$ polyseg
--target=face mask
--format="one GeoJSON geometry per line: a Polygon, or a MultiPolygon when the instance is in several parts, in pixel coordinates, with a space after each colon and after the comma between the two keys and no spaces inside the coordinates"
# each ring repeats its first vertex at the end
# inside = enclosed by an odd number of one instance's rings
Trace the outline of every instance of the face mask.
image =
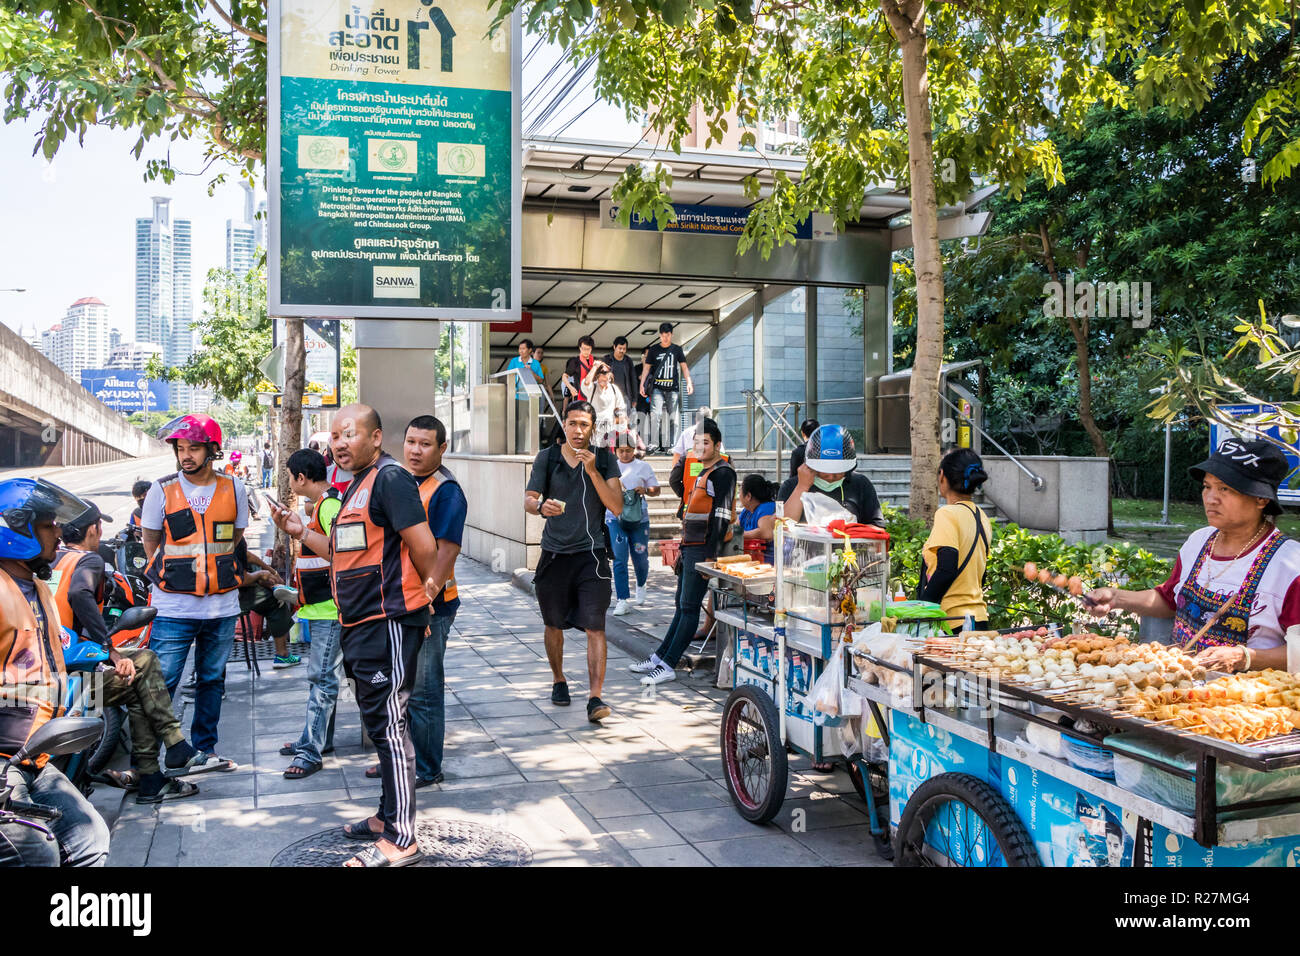
{"type": "Polygon", "coordinates": [[[817,489],[824,492],[832,492],[840,488],[844,480],[843,478],[833,481],[828,481],[816,476],[814,480],[814,484],[817,489]]]}

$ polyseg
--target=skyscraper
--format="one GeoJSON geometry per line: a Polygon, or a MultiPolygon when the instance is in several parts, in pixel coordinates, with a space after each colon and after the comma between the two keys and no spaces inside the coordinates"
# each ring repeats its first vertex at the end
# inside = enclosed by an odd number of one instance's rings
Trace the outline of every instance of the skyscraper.
{"type": "Polygon", "coordinates": [[[248,272],[257,261],[257,249],[261,244],[259,227],[256,219],[254,205],[254,193],[251,187],[244,183],[245,200],[242,223],[232,219],[226,219],[226,269],[242,275],[248,272]]]}
{"type": "Polygon", "coordinates": [[[96,297],[83,297],[69,306],[63,319],[42,334],[40,350],[63,371],[75,380],[79,382],[82,369],[103,367],[111,352],[111,345],[108,306],[96,297]]]}
{"type": "MultiPolygon", "coordinates": [[[[191,262],[192,234],[190,220],[172,220],[169,198],[153,197],[153,217],[136,219],[136,288],[135,303],[136,319],[135,340],[140,343],[152,343],[162,347],[164,359],[169,366],[182,365],[194,351],[192,335],[193,301],[191,291],[191,262]]],[[[191,400],[190,388],[180,384],[175,391],[175,407],[188,410],[191,400]]]]}

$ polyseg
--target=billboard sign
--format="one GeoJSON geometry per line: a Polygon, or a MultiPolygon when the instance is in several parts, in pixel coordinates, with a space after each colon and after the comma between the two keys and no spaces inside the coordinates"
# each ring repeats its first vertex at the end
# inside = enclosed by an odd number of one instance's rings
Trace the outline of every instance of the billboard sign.
{"type": "Polygon", "coordinates": [[[170,388],[168,382],[161,380],[147,380],[142,371],[127,369],[82,369],[81,374],[81,385],[99,400],[120,413],[167,411],[170,407],[170,388]]]}
{"type": "MultiPolygon", "coordinates": [[[[304,319],[303,330],[306,359],[306,375],[304,385],[304,407],[327,409],[340,408],[341,360],[340,321],[325,319],[304,319]],[[320,396],[318,401],[308,396],[320,396]]],[[[284,321],[276,320],[273,325],[273,343],[278,348],[285,340],[284,321]]],[[[281,404],[281,396],[276,394],[274,402],[277,407],[281,404]]]]}

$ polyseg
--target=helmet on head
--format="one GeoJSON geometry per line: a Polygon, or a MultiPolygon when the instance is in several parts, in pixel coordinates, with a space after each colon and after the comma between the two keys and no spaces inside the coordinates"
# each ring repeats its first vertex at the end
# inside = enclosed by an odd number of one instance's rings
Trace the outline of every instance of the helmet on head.
{"type": "Polygon", "coordinates": [[[839,425],[821,425],[808,439],[805,462],[812,471],[837,474],[851,472],[856,466],[856,452],[852,438],[846,429],[839,425]]]}
{"type": "Polygon", "coordinates": [[[239,463],[242,459],[242,453],[239,451],[233,451],[230,456],[230,461],[233,463],[239,463]]]}
{"type": "Polygon", "coordinates": [[[210,445],[211,458],[215,460],[221,458],[222,431],[218,423],[208,415],[196,413],[182,416],[164,425],[157,434],[160,440],[173,443],[182,440],[210,445]]]}
{"type": "Polygon", "coordinates": [[[42,548],[35,531],[35,523],[42,520],[51,520],[61,525],[72,524],[87,517],[92,506],[66,490],[42,479],[17,478],[0,482],[0,558],[28,561],[40,557],[42,548]]]}

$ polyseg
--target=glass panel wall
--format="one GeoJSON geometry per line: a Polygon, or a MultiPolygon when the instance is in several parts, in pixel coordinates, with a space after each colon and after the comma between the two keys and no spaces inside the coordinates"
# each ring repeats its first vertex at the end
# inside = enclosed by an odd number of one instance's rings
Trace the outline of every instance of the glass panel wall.
{"type": "Polygon", "coordinates": [[[751,317],[744,320],[729,331],[719,342],[720,397],[722,406],[735,406],[734,410],[717,412],[716,418],[723,435],[724,446],[740,451],[746,447],[744,431],[745,425],[745,396],[740,393],[742,389],[752,388],[754,360],[753,322],[751,317]]]}
{"type": "Polygon", "coordinates": [[[839,424],[849,429],[859,447],[863,441],[864,405],[862,398],[864,391],[863,300],[860,293],[842,289],[821,288],[817,290],[817,420],[824,424],[839,424]],[[851,403],[833,400],[853,398],[851,403]]]}
{"type": "MultiPolygon", "coordinates": [[[[806,338],[805,333],[807,290],[801,286],[789,290],[766,305],[763,311],[763,337],[764,341],[763,370],[764,393],[772,404],[778,406],[787,402],[799,402],[799,413],[790,408],[786,416],[796,429],[806,409],[805,381],[806,377],[806,338]]],[[[761,448],[775,448],[775,439],[769,434],[761,448]]],[[[756,426],[760,435],[767,429],[767,422],[756,426]]]]}

